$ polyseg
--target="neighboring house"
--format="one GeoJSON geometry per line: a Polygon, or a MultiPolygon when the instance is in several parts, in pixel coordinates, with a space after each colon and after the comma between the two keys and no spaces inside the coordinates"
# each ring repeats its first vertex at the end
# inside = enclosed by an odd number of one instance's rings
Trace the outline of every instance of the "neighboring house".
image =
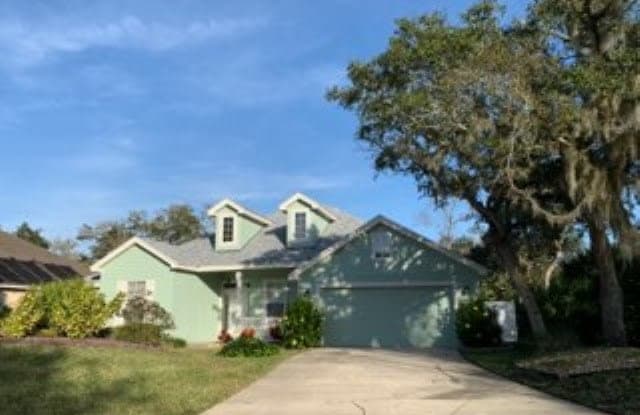
{"type": "Polygon", "coordinates": [[[26,241],[14,235],[0,231],[0,303],[15,308],[28,288],[33,285],[53,281],[90,276],[89,267],[85,264],[52,254],[47,250],[26,241]]]}
{"type": "Polygon", "coordinates": [[[174,316],[176,327],[173,334],[193,343],[213,341],[222,329],[235,336],[245,327],[253,327],[266,338],[271,327],[277,325],[289,302],[297,295],[309,295],[320,305],[325,315],[324,344],[332,346],[426,347],[439,346],[452,347],[456,345],[453,314],[458,300],[475,289],[484,269],[475,263],[446,250],[412,231],[380,215],[365,223],[337,209],[322,205],[302,194],[295,194],[281,204],[278,211],[268,216],[263,216],[227,199],[210,208],[207,214],[215,220],[215,236],[175,245],[144,238],[132,238],[93,265],[92,270],[101,274],[97,284],[109,298],[121,291],[130,296],[143,295],[158,302],[174,316]]]}

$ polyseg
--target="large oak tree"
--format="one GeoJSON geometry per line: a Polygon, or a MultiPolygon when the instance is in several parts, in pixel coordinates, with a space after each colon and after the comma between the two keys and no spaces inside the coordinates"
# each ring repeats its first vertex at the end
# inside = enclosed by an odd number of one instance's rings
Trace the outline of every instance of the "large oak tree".
{"type": "Polygon", "coordinates": [[[638,175],[638,88],[638,17],[634,2],[621,0],[543,0],[533,3],[526,21],[500,25],[500,8],[494,1],[483,1],[464,14],[462,25],[450,25],[440,14],[428,15],[412,20],[401,20],[385,52],[368,62],[354,62],[349,67],[350,86],[333,89],[328,96],[360,116],[359,138],[374,152],[376,169],[387,169],[415,176],[420,192],[439,201],[454,197],[466,201],[489,227],[485,240],[494,248],[521,297],[535,335],[542,338],[547,332],[526,279],[526,256],[520,254],[548,246],[578,220],[588,224],[592,248],[599,269],[603,334],[611,344],[625,343],[621,293],[613,260],[613,243],[631,253],[637,248],[637,230],[631,225],[629,204],[637,203],[638,175]]]}

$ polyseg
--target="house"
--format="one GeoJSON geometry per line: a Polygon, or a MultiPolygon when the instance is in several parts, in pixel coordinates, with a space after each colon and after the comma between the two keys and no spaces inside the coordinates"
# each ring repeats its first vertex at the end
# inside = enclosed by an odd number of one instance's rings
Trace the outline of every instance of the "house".
{"type": "Polygon", "coordinates": [[[90,273],[89,267],[79,262],[52,254],[47,250],[26,241],[12,234],[0,231],[0,304],[15,308],[24,294],[32,285],[42,283],[80,277],[87,277],[90,273]]]}
{"type": "Polygon", "coordinates": [[[263,336],[268,337],[270,328],[278,324],[289,302],[297,295],[310,295],[325,313],[324,345],[335,346],[410,347],[456,346],[453,311],[461,297],[475,290],[484,269],[477,264],[445,249],[385,217],[378,216],[364,223],[350,215],[298,193],[283,202],[275,213],[266,217],[226,198],[207,210],[215,225],[215,235],[176,245],[140,237],[132,238],[93,265],[91,270],[101,273],[97,285],[110,298],[120,291],[130,296],[143,295],[158,302],[173,315],[176,327],[173,334],[192,343],[213,341],[222,329],[235,335],[245,327],[253,327],[263,336]]]}

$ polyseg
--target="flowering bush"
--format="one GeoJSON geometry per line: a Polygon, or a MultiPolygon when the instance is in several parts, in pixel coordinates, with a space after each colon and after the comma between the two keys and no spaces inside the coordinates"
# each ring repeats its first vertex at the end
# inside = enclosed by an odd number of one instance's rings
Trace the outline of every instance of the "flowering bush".
{"type": "Polygon", "coordinates": [[[251,327],[248,327],[243,329],[240,335],[240,337],[245,338],[254,338],[256,333],[256,331],[255,329],[251,327]]]}
{"type": "Polygon", "coordinates": [[[226,344],[232,341],[234,339],[233,338],[228,332],[226,329],[223,329],[220,333],[217,338],[220,343],[225,344],[226,344]]]}
{"type": "Polygon", "coordinates": [[[482,347],[499,346],[501,343],[501,338],[502,330],[497,321],[495,311],[485,307],[483,298],[475,298],[460,303],[456,315],[456,329],[460,340],[465,346],[472,347],[482,347]]]}

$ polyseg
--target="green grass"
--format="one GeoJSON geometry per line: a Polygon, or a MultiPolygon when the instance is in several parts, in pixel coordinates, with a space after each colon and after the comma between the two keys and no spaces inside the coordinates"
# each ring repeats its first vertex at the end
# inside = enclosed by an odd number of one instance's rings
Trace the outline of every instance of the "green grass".
{"type": "Polygon", "coordinates": [[[463,355],[470,361],[482,367],[500,375],[543,391],[558,397],[569,400],[594,408],[615,414],[631,415],[640,413],[640,369],[631,369],[600,372],[560,379],[556,377],[516,367],[515,362],[533,357],[530,353],[514,350],[495,352],[467,352],[463,355]]]}
{"type": "Polygon", "coordinates": [[[30,346],[0,347],[0,414],[66,414],[196,414],[230,396],[264,374],[292,353],[283,352],[275,356],[256,358],[226,358],[216,355],[216,351],[199,349],[179,349],[155,350],[120,348],[89,348],[30,346]]]}

